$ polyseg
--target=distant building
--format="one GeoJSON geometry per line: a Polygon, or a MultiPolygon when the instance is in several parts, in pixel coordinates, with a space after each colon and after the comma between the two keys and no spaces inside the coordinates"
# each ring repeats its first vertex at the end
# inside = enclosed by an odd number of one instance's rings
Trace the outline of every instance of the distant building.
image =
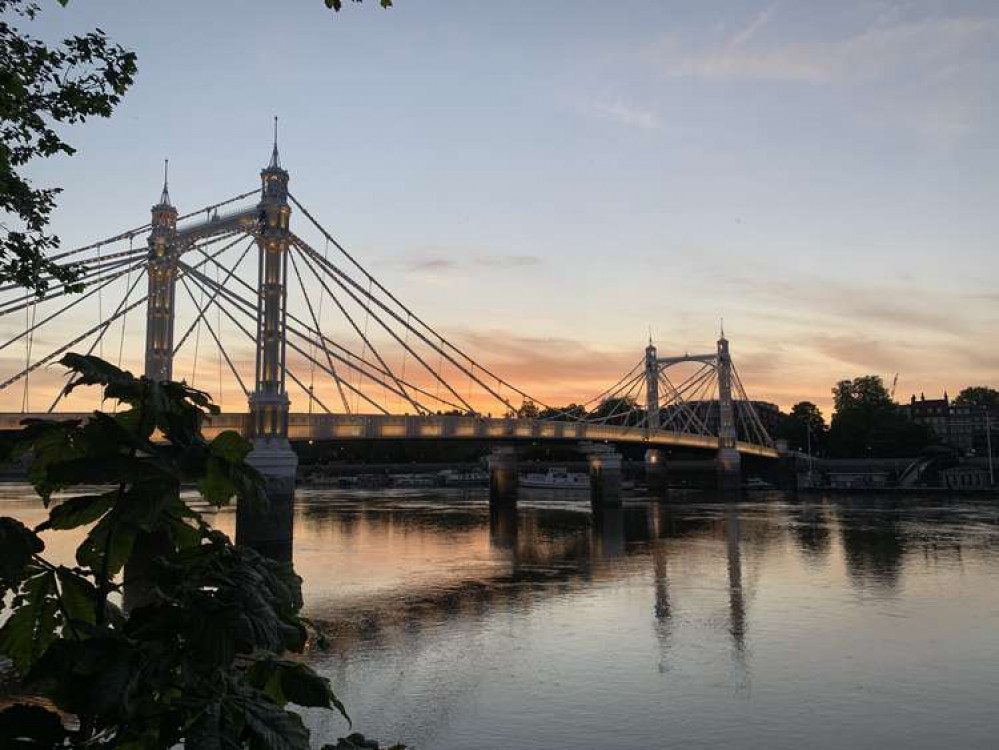
{"type": "MultiPolygon", "coordinates": [[[[983,455],[987,452],[986,443],[987,426],[991,428],[994,439],[999,428],[999,409],[955,404],[951,402],[946,392],[942,399],[926,399],[924,393],[918,398],[913,394],[906,408],[910,419],[915,422],[927,426],[943,442],[954,447],[967,454],[972,451],[983,455]]],[[[999,451],[999,445],[993,444],[993,452],[999,451]]]]}

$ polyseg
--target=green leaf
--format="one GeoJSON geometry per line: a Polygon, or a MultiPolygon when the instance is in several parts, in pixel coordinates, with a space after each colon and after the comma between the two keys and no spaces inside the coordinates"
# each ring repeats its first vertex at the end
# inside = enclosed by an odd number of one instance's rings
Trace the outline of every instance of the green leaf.
{"type": "Polygon", "coordinates": [[[24,599],[0,630],[0,653],[6,654],[21,672],[25,672],[41,657],[56,638],[59,611],[56,596],[55,576],[48,570],[23,582],[24,599]]]}
{"type": "Polygon", "coordinates": [[[257,661],[247,673],[252,684],[281,706],[288,702],[305,707],[334,708],[350,723],[350,718],[342,704],[334,694],[328,680],[303,663],[287,660],[270,658],[257,661]]]}
{"type": "Polygon", "coordinates": [[[113,511],[104,516],[98,524],[90,530],[85,540],[78,548],[76,554],[77,562],[82,566],[91,568],[97,575],[112,577],[120,571],[131,553],[139,529],[133,525],[121,521],[120,514],[113,511]]]}
{"type": "Polygon", "coordinates": [[[213,456],[206,463],[205,475],[198,483],[198,490],[205,500],[216,507],[221,507],[227,504],[237,493],[237,488],[229,476],[226,465],[213,456]]]}
{"type": "Polygon", "coordinates": [[[61,600],[66,615],[72,622],[83,622],[91,625],[95,624],[98,595],[97,589],[89,580],[65,567],[61,566],[55,571],[61,590],[61,600]]]}
{"type": "Polygon", "coordinates": [[[252,450],[252,443],[233,430],[228,430],[219,434],[210,444],[210,449],[213,454],[231,463],[242,463],[252,450]]]}
{"type": "Polygon", "coordinates": [[[261,694],[249,697],[240,701],[245,721],[246,732],[250,735],[250,750],[310,750],[309,733],[298,715],[285,711],[261,694]]]}
{"type": "Polygon", "coordinates": [[[112,507],[116,496],[114,492],[97,495],[88,495],[71,498],[50,509],[49,520],[36,527],[38,531],[43,531],[48,529],[63,530],[71,529],[94,522],[112,507]]]}
{"type": "Polygon", "coordinates": [[[7,587],[12,587],[18,584],[24,574],[24,569],[31,561],[33,556],[42,552],[44,548],[44,544],[38,536],[16,519],[8,517],[0,517],[0,585],[7,587]]]}
{"type": "Polygon", "coordinates": [[[14,704],[0,712],[0,747],[11,750],[48,750],[62,744],[66,734],[58,715],[37,704],[14,704]]]}

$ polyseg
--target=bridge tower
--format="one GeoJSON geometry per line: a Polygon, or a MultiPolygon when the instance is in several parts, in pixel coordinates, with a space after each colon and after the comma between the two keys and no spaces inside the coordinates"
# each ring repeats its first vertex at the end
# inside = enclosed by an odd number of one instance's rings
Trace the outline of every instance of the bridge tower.
{"type": "Polygon", "coordinates": [[[717,461],[720,485],[724,489],[738,487],[741,482],[741,460],[736,446],[737,438],[732,397],[732,364],[729,348],[729,343],[722,330],[717,346],[717,376],[719,413],[718,436],[719,443],[717,461]]]}
{"type": "Polygon", "coordinates": [[[659,431],[660,424],[659,379],[659,364],[657,350],[650,338],[649,344],[646,348],[645,353],[646,406],[647,431],[650,435],[659,431]]]}
{"type": "Polygon", "coordinates": [[[239,507],[237,517],[237,542],[244,542],[275,558],[290,559],[292,538],[293,498],[297,459],[288,439],[289,398],[285,386],[285,355],[286,289],[288,257],[290,245],[288,189],[289,173],[281,167],[277,142],[277,121],[275,117],[275,138],[270,162],[261,172],[262,192],[257,211],[258,221],[256,232],[259,262],[256,371],[255,389],[249,399],[249,430],[255,447],[247,460],[265,476],[270,507],[265,511],[239,507]]]}
{"type": "Polygon", "coordinates": [[[151,230],[148,240],[149,253],[148,274],[148,293],[145,362],[145,376],[158,381],[172,380],[175,292],[177,263],[176,230],[178,211],[171,203],[168,188],[168,177],[167,166],[165,162],[163,187],[159,202],[151,208],[151,230]]]}

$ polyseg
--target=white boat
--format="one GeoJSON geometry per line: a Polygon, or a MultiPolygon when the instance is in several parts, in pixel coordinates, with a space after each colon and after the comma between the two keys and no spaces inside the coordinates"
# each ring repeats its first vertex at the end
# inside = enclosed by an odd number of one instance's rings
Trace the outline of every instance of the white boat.
{"type": "Polygon", "coordinates": [[[560,489],[589,489],[589,477],[586,473],[570,472],[561,467],[553,467],[548,469],[546,473],[527,473],[519,476],[519,486],[527,488],[560,489]]]}
{"type": "Polygon", "coordinates": [[[485,471],[479,470],[460,471],[449,469],[438,472],[437,476],[439,482],[445,486],[471,486],[488,484],[489,476],[485,471]]]}

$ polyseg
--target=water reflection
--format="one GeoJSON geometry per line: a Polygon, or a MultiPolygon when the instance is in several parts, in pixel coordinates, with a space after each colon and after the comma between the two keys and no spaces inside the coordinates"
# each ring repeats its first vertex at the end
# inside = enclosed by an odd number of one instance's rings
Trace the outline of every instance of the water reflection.
{"type": "MultiPolygon", "coordinates": [[[[999,526],[994,505],[829,499],[793,501],[777,495],[753,504],[628,502],[623,507],[593,511],[586,501],[521,502],[519,509],[493,509],[479,493],[301,491],[297,500],[295,566],[304,579],[306,613],[332,642],[331,650],[307,655],[332,680],[359,727],[381,737],[432,748],[661,747],[666,736],[675,747],[816,748],[866,747],[878,736],[911,748],[984,747],[994,739],[994,696],[998,694],[995,584],[999,566],[999,526]]],[[[308,719],[321,738],[343,733],[336,720],[316,714],[308,719]]],[[[222,511],[212,521],[231,533],[233,515],[222,511]]],[[[18,497],[6,511],[39,515],[18,497]]]]}

